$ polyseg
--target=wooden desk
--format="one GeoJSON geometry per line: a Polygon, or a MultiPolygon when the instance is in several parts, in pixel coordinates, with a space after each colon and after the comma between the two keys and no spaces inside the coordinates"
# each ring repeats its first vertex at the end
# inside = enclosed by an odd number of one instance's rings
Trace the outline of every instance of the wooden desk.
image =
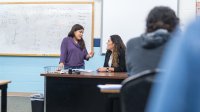
{"type": "Polygon", "coordinates": [[[113,84],[120,84],[124,79],[128,77],[126,73],[108,73],[106,72],[102,73],[94,72],[92,73],[82,73],[78,75],[72,74],[74,75],[64,74],[42,74],[40,75],[45,77],[45,112],[105,112],[106,110],[106,104],[107,100],[106,96],[100,93],[98,88],[97,87],[98,84],[108,84],[106,83],[113,84]]]}
{"type": "Polygon", "coordinates": [[[1,94],[1,112],[7,112],[7,87],[8,83],[11,83],[11,81],[5,80],[0,80],[0,84],[1,94]]]}

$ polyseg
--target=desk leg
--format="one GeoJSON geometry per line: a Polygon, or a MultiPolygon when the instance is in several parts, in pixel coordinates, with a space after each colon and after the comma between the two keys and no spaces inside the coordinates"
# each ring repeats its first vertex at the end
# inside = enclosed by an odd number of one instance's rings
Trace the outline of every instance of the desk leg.
{"type": "Polygon", "coordinates": [[[7,84],[3,86],[1,93],[1,98],[2,96],[1,101],[1,112],[7,112],[7,84]]]}

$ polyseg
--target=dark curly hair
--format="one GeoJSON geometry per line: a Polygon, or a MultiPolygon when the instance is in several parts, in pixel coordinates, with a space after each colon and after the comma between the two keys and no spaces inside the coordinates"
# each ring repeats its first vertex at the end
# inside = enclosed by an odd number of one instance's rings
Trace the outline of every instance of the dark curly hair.
{"type": "Polygon", "coordinates": [[[156,7],[152,9],[148,15],[146,22],[146,33],[152,32],[157,30],[158,29],[162,29],[160,28],[168,30],[168,32],[173,32],[178,24],[179,24],[179,19],[176,15],[174,11],[170,8],[165,6],[158,6],[160,7],[156,7]]]}

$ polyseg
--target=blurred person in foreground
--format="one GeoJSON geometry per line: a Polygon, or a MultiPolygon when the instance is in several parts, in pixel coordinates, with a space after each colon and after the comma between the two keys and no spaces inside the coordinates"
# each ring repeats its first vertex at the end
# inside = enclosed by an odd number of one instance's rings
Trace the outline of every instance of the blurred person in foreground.
{"type": "Polygon", "coordinates": [[[187,27],[187,28],[183,34],[177,34],[174,39],[170,42],[165,54],[161,63],[161,68],[165,70],[163,73],[159,74],[157,78],[155,79],[159,82],[154,86],[146,111],[149,112],[200,112],[200,20],[198,17],[198,20],[187,27]]]}
{"type": "Polygon", "coordinates": [[[127,45],[126,54],[126,63],[128,75],[132,75],[136,74],[145,70],[153,69],[157,68],[160,61],[161,56],[162,58],[162,53],[164,49],[166,44],[171,38],[171,36],[174,31],[179,23],[179,20],[175,13],[175,11],[168,7],[164,6],[160,6],[153,8],[149,13],[146,20],[146,29],[145,33],[140,36],[141,37],[133,38],[128,41],[127,45]]]}

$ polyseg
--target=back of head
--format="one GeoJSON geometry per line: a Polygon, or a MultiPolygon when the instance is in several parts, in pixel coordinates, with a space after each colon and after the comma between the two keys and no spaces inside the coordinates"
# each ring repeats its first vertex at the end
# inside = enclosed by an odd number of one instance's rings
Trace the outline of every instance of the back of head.
{"type": "Polygon", "coordinates": [[[146,33],[148,33],[153,32],[159,29],[165,29],[169,32],[173,32],[178,24],[179,23],[179,19],[176,15],[174,11],[170,8],[165,6],[160,6],[158,7],[154,7],[150,12],[148,15],[146,22],[146,33]]]}

